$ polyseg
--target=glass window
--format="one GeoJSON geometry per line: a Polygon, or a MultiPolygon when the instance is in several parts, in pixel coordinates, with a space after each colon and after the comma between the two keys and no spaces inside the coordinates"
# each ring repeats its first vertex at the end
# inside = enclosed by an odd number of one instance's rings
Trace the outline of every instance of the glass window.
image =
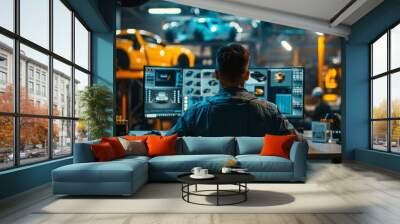
{"type": "Polygon", "coordinates": [[[38,162],[43,160],[47,160],[49,158],[48,147],[48,123],[49,119],[41,118],[22,117],[20,120],[20,153],[19,151],[20,159],[20,164],[26,164],[38,162]]]}
{"type": "Polygon", "coordinates": [[[400,72],[393,74],[391,76],[391,117],[398,118],[400,118],[400,93],[399,89],[400,85],[400,72]]]}
{"type": "Polygon", "coordinates": [[[89,33],[87,30],[77,18],[75,18],[75,63],[79,65],[84,68],[89,70],[89,33]]]}
{"type": "Polygon", "coordinates": [[[386,76],[373,80],[373,84],[372,95],[373,114],[372,116],[374,119],[379,118],[387,118],[387,77],[386,76]]]}
{"type": "Polygon", "coordinates": [[[83,142],[88,140],[88,131],[86,122],[83,120],[77,120],[79,121],[75,121],[75,141],[76,143],[83,142]]]}
{"type": "Polygon", "coordinates": [[[40,84],[36,84],[36,95],[40,95],[40,84]]]}
{"type": "MultiPolygon", "coordinates": [[[[0,35],[0,74],[1,78],[0,83],[0,112],[14,112],[14,84],[13,80],[14,80],[13,76],[14,76],[11,60],[7,60],[13,58],[13,40],[2,35],[0,35]]],[[[1,8],[0,11],[1,14],[1,8]]]]}
{"type": "Polygon", "coordinates": [[[3,54],[0,54],[0,68],[7,68],[8,62],[7,55],[3,54]]]}
{"type": "Polygon", "coordinates": [[[33,94],[34,92],[34,86],[33,82],[29,81],[28,84],[28,90],[29,94],[33,94]]]}
{"type": "Polygon", "coordinates": [[[391,151],[396,153],[400,153],[400,120],[395,120],[391,121],[391,151]]]}
{"type": "Polygon", "coordinates": [[[148,43],[155,44],[159,44],[159,42],[155,37],[148,35],[142,34],[142,36],[145,42],[148,43]]]}
{"type": "Polygon", "coordinates": [[[31,41],[45,48],[49,48],[49,4],[49,0],[34,0],[36,1],[28,0],[20,0],[20,32],[22,36],[31,41]]]}
{"type": "Polygon", "coordinates": [[[21,45],[21,58],[20,64],[21,68],[20,77],[21,82],[20,93],[20,107],[21,113],[30,114],[37,114],[44,115],[48,114],[48,104],[49,100],[46,87],[43,95],[40,84],[37,81],[35,93],[30,95],[27,90],[27,86],[26,82],[27,80],[26,76],[27,76],[26,72],[27,62],[31,66],[35,67],[37,74],[37,78],[40,83],[41,71],[45,72],[46,82],[45,80],[45,85],[48,86],[48,60],[49,62],[48,56],[22,44],[21,45]],[[29,103],[31,99],[39,101],[39,100],[43,102],[35,105],[31,103],[29,103]]]}
{"type": "Polygon", "coordinates": [[[397,153],[400,153],[400,92],[397,87],[400,86],[400,73],[396,69],[400,67],[400,60],[398,56],[400,56],[400,25],[397,26],[389,31],[388,31],[371,45],[372,62],[371,87],[372,112],[371,119],[371,145],[373,149],[397,153]],[[388,48],[387,42],[389,33],[391,43],[388,48]],[[388,60],[391,65],[389,70],[387,64],[388,60]],[[390,54],[388,59],[387,55],[388,51],[390,54]],[[389,107],[391,111],[387,111],[389,107]]]}
{"type": "MultiPolygon", "coordinates": [[[[79,106],[79,92],[89,85],[90,51],[90,33],[79,20],[73,17],[73,12],[64,0],[0,0],[0,112],[4,113],[0,115],[0,170],[11,168],[17,166],[48,160],[51,154],[54,158],[72,155],[73,149],[73,141],[75,124],[73,97],[75,97],[79,106]],[[14,59],[14,44],[17,40],[19,44],[19,74],[15,74],[14,69],[17,64],[14,59]],[[19,99],[15,100],[15,76],[19,81],[19,99]],[[20,18],[15,18],[14,2],[19,3],[19,12],[20,18]],[[53,58],[53,53],[60,56],[70,63],[53,58]],[[72,74],[75,69],[77,76],[74,81],[72,74]],[[4,29],[14,33],[14,35],[9,35],[4,29]],[[15,121],[19,121],[19,127],[14,126],[15,121]],[[19,109],[18,113],[13,110],[17,105],[19,109]],[[50,78],[54,80],[50,90],[50,78]],[[48,114],[51,105],[53,114],[48,114]],[[75,36],[72,35],[74,24],[75,28],[75,36]],[[73,39],[76,44],[74,49],[72,45],[73,39]],[[53,105],[50,104],[50,96],[53,100],[53,105]],[[50,49],[50,43],[53,43],[53,49],[50,49]],[[50,18],[50,10],[52,10],[52,18],[50,18]],[[14,25],[14,20],[20,22],[14,25]],[[18,127],[18,133],[13,132],[18,127]],[[18,34],[13,30],[20,30],[18,34]],[[14,160],[17,156],[21,160],[14,160]],[[76,86],[76,92],[72,92],[76,86]],[[51,30],[49,24],[53,25],[51,30]],[[73,59],[72,55],[77,55],[73,59]],[[51,69],[52,74],[48,74],[51,69]],[[18,146],[13,143],[18,142],[18,146]]],[[[86,126],[80,125],[79,139],[86,139],[86,126]]],[[[77,105],[78,117],[80,111],[77,105]]]]}
{"type": "Polygon", "coordinates": [[[34,70],[32,66],[29,66],[28,75],[29,73],[29,79],[32,79],[33,81],[34,77],[34,70]]]}
{"type": "Polygon", "coordinates": [[[400,67],[400,24],[391,30],[391,69],[395,69],[400,67]]]}
{"type": "Polygon", "coordinates": [[[9,116],[0,116],[0,166],[0,170],[7,168],[12,167],[14,163],[13,140],[14,135],[13,128],[14,130],[13,121],[13,117],[9,116]]]}
{"type": "Polygon", "coordinates": [[[81,113],[80,100],[80,95],[83,90],[88,86],[89,86],[89,75],[77,69],[75,69],[75,117],[79,117],[81,113]]]}
{"type": "Polygon", "coordinates": [[[72,12],[59,0],[53,0],[53,51],[66,59],[71,60],[72,33],[72,12]]]}
{"type": "Polygon", "coordinates": [[[0,26],[9,30],[12,31],[14,30],[14,21],[13,23],[14,17],[14,0],[1,0],[0,3],[0,26]]]}
{"type": "Polygon", "coordinates": [[[45,98],[46,94],[46,86],[44,86],[42,85],[41,93],[43,97],[44,96],[45,98]]]}
{"type": "Polygon", "coordinates": [[[386,151],[387,151],[387,136],[388,132],[387,127],[388,122],[386,121],[374,121],[372,122],[373,144],[373,148],[377,150],[386,151]]]}
{"type": "Polygon", "coordinates": [[[384,34],[383,36],[379,38],[376,42],[373,43],[372,48],[373,55],[372,56],[372,64],[373,76],[383,73],[387,71],[387,34],[384,34]]]}
{"type": "Polygon", "coordinates": [[[56,119],[58,120],[53,120],[53,136],[52,134],[53,142],[53,155],[54,157],[58,157],[70,155],[72,154],[72,121],[70,120],[64,120],[56,119]]]}
{"type": "Polygon", "coordinates": [[[58,80],[65,80],[65,83],[72,83],[72,77],[71,73],[72,71],[71,66],[65,64],[55,59],[53,61],[53,115],[67,117],[72,117],[72,93],[71,89],[67,89],[62,87],[64,82],[58,80]],[[62,98],[64,97],[67,99],[61,99],[61,105],[58,99],[60,93],[62,98]],[[60,107],[66,107],[63,114],[60,107]],[[59,94],[58,90],[61,90],[59,94]]]}

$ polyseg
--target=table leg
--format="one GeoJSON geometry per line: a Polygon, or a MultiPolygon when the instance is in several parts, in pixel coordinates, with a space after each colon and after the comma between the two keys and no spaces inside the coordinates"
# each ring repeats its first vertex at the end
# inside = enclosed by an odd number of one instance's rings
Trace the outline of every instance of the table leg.
{"type": "Polygon", "coordinates": [[[247,187],[247,183],[245,183],[245,201],[247,201],[247,194],[248,190],[247,187]]]}
{"type": "Polygon", "coordinates": [[[187,187],[187,192],[188,190],[187,197],[187,201],[190,202],[189,198],[190,194],[190,184],[188,184],[187,187]]]}
{"type": "Polygon", "coordinates": [[[219,184],[217,184],[217,206],[219,206],[219,184]]]}
{"type": "Polygon", "coordinates": [[[198,191],[197,184],[195,184],[195,192],[197,192],[198,191]]]}

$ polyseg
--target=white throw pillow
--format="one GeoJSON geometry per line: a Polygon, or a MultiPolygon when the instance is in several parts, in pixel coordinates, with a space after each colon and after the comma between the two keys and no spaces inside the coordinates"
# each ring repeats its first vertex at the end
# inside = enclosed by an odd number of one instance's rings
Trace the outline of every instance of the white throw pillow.
{"type": "Polygon", "coordinates": [[[147,155],[147,151],[146,146],[144,141],[140,140],[132,140],[134,141],[127,140],[123,138],[120,137],[118,138],[123,147],[128,155],[136,155],[145,156],[147,155]]]}

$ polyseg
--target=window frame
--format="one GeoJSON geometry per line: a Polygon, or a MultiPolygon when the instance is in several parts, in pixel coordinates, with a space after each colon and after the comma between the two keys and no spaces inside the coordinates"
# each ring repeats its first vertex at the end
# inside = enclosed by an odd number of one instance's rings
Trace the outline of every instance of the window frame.
{"type": "MultiPolygon", "coordinates": [[[[53,0],[48,0],[49,4],[49,45],[48,49],[39,45],[20,35],[20,0],[14,0],[13,3],[14,16],[13,21],[14,30],[12,31],[0,26],[0,35],[11,38],[14,46],[12,54],[12,73],[14,81],[14,87],[13,112],[4,112],[0,111],[0,116],[9,117],[13,118],[13,166],[9,167],[0,168],[0,172],[17,168],[45,162],[51,160],[56,160],[72,156],[73,155],[75,139],[75,124],[80,118],[74,116],[75,108],[72,107],[70,116],[59,116],[53,115],[53,58],[71,67],[71,83],[75,83],[75,68],[89,76],[89,81],[88,85],[92,86],[92,68],[91,53],[92,45],[91,41],[92,35],[92,31],[82,19],[65,0],[59,0],[71,13],[70,24],[71,22],[71,58],[68,59],[54,52],[53,37],[53,23],[54,19],[53,15],[53,0]],[[20,44],[22,44],[48,56],[48,82],[46,88],[48,99],[48,111],[46,115],[21,113],[20,108],[20,68],[21,63],[20,50],[20,44]],[[28,118],[43,118],[47,119],[48,125],[48,131],[47,142],[49,143],[47,147],[48,157],[40,161],[31,163],[21,164],[20,153],[20,119],[25,117],[28,118]],[[53,136],[53,121],[62,120],[71,121],[71,154],[54,157],[53,136]],[[81,23],[88,32],[88,70],[75,63],[75,18],[81,23]]],[[[71,86],[72,98],[72,106],[75,103],[75,90],[74,85],[71,86]]],[[[30,79],[30,75],[28,71],[30,67],[27,67],[26,79],[27,83],[30,79]]],[[[33,70],[33,81],[35,86],[36,74],[36,70],[33,70]]],[[[38,82],[41,83],[41,78],[38,82]]]]}
{"type": "Polygon", "coordinates": [[[391,50],[392,52],[391,43],[391,33],[392,29],[400,25],[400,21],[397,21],[380,34],[368,44],[369,50],[369,149],[375,151],[384,152],[394,154],[400,154],[400,152],[396,152],[392,151],[392,121],[399,121],[400,117],[392,117],[392,100],[391,95],[392,87],[391,82],[392,76],[396,75],[400,71],[400,67],[391,69],[391,50]],[[373,118],[373,81],[382,77],[386,77],[387,95],[387,104],[386,106],[387,114],[385,118],[373,118]],[[373,72],[373,44],[378,40],[386,34],[387,36],[387,60],[386,71],[382,73],[374,75],[373,72]],[[374,148],[373,123],[378,121],[387,122],[387,133],[386,144],[387,146],[385,151],[374,148]]]}

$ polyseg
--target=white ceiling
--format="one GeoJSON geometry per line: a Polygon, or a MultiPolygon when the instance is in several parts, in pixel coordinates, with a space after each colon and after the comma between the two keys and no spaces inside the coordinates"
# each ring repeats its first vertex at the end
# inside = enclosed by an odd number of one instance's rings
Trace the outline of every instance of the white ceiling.
{"type": "Polygon", "coordinates": [[[382,2],[384,0],[169,0],[169,1],[192,6],[248,18],[258,19],[264,21],[308,30],[315,31],[346,37],[350,34],[350,26],[382,2]],[[347,4],[351,5],[347,9],[338,14],[347,4]]]}

